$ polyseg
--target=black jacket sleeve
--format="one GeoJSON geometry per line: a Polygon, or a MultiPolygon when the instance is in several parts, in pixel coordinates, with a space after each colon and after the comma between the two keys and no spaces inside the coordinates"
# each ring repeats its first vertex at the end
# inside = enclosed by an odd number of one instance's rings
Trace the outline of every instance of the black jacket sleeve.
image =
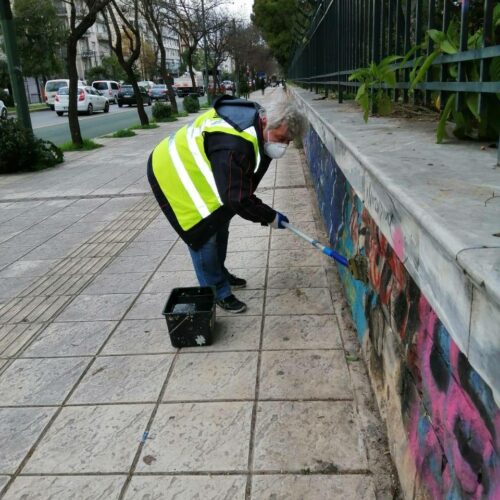
{"type": "Polygon", "coordinates": [[[252,147],[244,140],[237,138],[239,140],[228,139],[226,134],[219,134],[226,136],[223,141],[214,138],[205,140],[205,150],[212,167],[217,187],[222,201],[225,206],[243,218],[255,222],[270,224],[276,217],[276,211],[264,203],[253,194],[259,180],[254,175],[255,160],[252,147]]]}

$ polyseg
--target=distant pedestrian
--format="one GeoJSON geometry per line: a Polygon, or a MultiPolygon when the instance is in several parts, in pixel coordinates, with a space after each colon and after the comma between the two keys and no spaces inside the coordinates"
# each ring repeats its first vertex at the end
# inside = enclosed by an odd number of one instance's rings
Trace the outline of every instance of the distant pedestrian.
{"type": "Polygon", "coordinates": [[[262,93],[262,95],[265,95],[265,92],[266,82],[264,78],[265,77],[261,77],[259,82],[262,93]]]}

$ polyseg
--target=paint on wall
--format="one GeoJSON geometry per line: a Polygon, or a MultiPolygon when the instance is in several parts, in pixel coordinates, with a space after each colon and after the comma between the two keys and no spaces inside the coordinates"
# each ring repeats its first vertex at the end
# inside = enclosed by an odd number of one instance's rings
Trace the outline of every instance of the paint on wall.
{"type": "MultiPolygon", "coordinates": [[[[360,342],[371,349],[371,373],[377,384],[398,388],[399,406],[407,440],[406,449],[413,462],[421,486],[431,499],[500,499],[500,411],[493,398],[490,388],[473,369],[403,265],[405,258],[405,245],[403,233],[397,222],[397,213],[387,222],[391,237],[392,247],[388,242],[312,127],[304,144],[307,159],[315,185],[319,206],[331,243],[339,253],[350,256],[358,252],[368,257],[370,284],[366,285],[354,280],[343,268],[339,270],[360,342]],[[385,359],[388,344],[397,345],[397,360],[385,359]]],[[[376,209],[375,203],[368,203],[371,209],[376,209]]],[[[378,398],[385,398],[379,391],[378,398]]]]}

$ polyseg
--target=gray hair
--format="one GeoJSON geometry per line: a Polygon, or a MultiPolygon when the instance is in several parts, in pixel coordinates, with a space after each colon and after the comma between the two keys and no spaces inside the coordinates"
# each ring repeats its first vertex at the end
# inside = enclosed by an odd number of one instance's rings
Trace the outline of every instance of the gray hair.
{"type": "Polygon", "coordinates": [[[261,107],[261,115],[266,116],[267,118],[267,129],[271,130],[279,127],[284,122],[286,123],[290,136],[290,140],[300,144],[307,129],[308,123],[303,113],[299,111],[295,104],[285,101],[283,101],[265,110],[261,107]]]}

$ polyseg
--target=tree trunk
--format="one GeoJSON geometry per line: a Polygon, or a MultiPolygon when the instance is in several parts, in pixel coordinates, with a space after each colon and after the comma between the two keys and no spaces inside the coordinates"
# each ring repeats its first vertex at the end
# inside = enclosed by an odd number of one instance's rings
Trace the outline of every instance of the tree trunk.
{"type": "Polygon", "coordinates": [[[137,81],[132,68],[130,66],[127,70],[127,74],[131,82],[132,87],[133,87],[136,98],[138,114],[140,119],[141,125],[149,125],[149,119],[146,113],[144,108],[144,104],[137,81]]]}
{"type": "Polygon", "coordinates": [[[82,147],[83,143],[78,118],[77,101],[78,95],[77,97],[78,76],[76,63],[77,49],[77,40],[71,36],[68,37],[67,46],[68,76],[70,81],[69,86],[68,121],[73,144],[78,147],[82,147]]]}
{"type": "Polygon", "coordinates": [[[160,52],[160,67],[163,81],[167,86],[168,94],[171,107],[173,113],[177,114],[178,110],[175,93],[172,86],[173,82],[173,77],[169,73],[166,68],[166,52],[164,47],[162,43],[159,43],[158,45],[160,52]]]}
{"type": "Polygon", "coordinates": [[[193,68],[193,64],[192,57],[193,59],[193,54],[194,53],[189,50],[187,56],[187,61],[188,69],[192,82],[193,89],[197,90],[197,88],[194,71],[193,68]]]}

